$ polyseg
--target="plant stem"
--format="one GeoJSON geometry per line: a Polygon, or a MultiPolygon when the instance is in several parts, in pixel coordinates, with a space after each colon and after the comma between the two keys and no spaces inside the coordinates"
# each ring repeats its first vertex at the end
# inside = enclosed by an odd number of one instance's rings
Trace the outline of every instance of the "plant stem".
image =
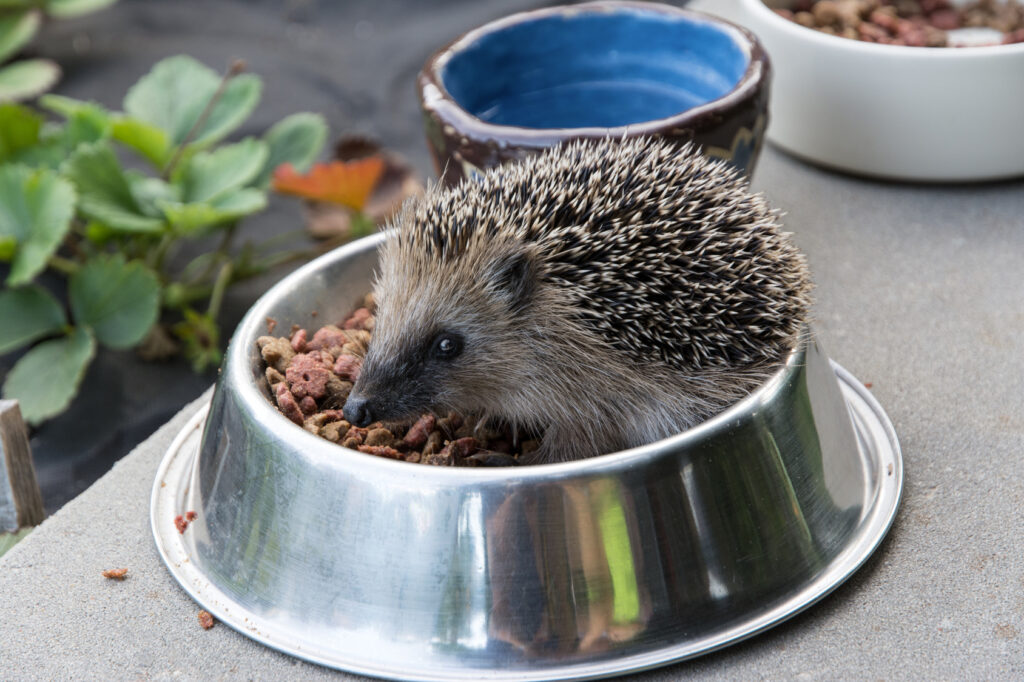
{"type": "Polygon", "coordinates": [[[207,311],[207,315],[213,320],[217,319],[226,289],[231,282],[233,271],[233,266],[231,262],[227,262],[221,267],[214,285],[207,311]]]}
{"type": "Polygon", "coordinates": [[[232,62],[215,91],[195,122],[177,147],[162,174],[163,180],[168,180],[179,162],[187,146],[208,119],[231,79],[243,72],[245,68],[245,61],[236,59],[232,62]]]}
{"type": "Polygon", "coordinates": [[[154,270],[161,274],[163,273],[164,262],[169,251],[175,240],[174,236],[170,233],[166,233],[161,237],[160,241],[152,253],[152,260],[151,264],[154,270]]]}
{"type": "Polygon", "coordinates": [[[77,262],[70,259],[55,255],[49,257],[47,262],[48,266],[57,271],[65,275],[70,275],[76,273],[80,266],[77,262]]]}

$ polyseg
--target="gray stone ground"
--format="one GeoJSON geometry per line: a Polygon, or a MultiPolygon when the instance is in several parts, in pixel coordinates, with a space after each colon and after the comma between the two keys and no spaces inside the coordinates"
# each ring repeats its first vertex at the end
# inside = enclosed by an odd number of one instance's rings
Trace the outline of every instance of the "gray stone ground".
{"type": "MultiPolygon", "coordinates": [[[[824,602],[766,634],[698,660],[639,675],[635,679],[1024,679],[1024,356],[1024,181],[959,188],[891,185],[834,175],[811,167],[768,148],[754,182],[788,213],[787,224],[808,256],[818,283],[817,329],[831,355],[872,388],[894,422],[902,444],[907,474],[904,503],[888,539],[863,569],[824,602]]],[[[7,679],[324,679],[344,676],[273,652],[222,625],[203,632],[196,623],[197,606],[177,586],[160,561],[149,530],[149,490],[160,459],[195,404],[157,432],[90,489],[60,511],[0,560],[0,677],[7,679]],[[121,585],[102,579],[101,569],[128,566],[132,576],[121,585]]]]}

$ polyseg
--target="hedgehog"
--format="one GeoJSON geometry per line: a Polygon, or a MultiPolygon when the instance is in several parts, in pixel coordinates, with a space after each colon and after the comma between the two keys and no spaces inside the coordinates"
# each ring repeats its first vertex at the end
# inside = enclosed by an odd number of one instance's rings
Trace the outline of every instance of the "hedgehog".
{"type": "Polygon", "coordinates": [[[642,137],[569,142],[512,164],[491,169],[452,188],[433,187],[399,213],[381,247],[374,287],[378,315],[361,371],[342,411],[353,425],[413,419],[424,412],[474,414],[480,423],[511,425],[515,433],[542,433],[540,447],[521,460],[530,464],[581,459],[645,444],[686,430],[742,399],[781,367],[806,330],[811,284],[805,259],[780,226],[779,214],[727,163],[704,156],[694,145],[642,137]]]}

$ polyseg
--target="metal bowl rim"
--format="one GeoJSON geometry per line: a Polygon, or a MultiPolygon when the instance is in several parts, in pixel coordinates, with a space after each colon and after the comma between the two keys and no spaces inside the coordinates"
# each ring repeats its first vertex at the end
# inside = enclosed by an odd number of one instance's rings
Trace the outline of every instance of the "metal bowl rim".
{"type": "MultiPolygon", "coordinates": [[[[876,494],[857,531],[844,549],[836,554],[822,573],[793,595],[759,617],[748,619],[704,644],[668,645],[648,652],[597,663],[580,663],[536,670],[495,671],[475,668],[445,673],[436,670],[428,674],[407,669],[400,670],[382,663],[374,666],[344,662],[319,651],[305,650],[293,642],[276,642],[271,633],[259,631],[260,617],[227,598],[230,609],[218,599],[217,593],[226,596],[189,556],[183,537],[173,525],[172,516],[160,511],[161,505],[171,503],[187,489],[190,477],[167,481],[167,477],[190,435],[198,431],[200,440],[203,432],[202,422],[210,404],[202,406],[177,435],[161,461],[154,480],[150,501],[150,526],[160,556],[175,580],[193,599],[234,630],[274,650],[329,668],[386,679],[407,679],[433,682],[488,679],[515,680],[578,680],[602,678],[647,670],[688,660],[722,649],[761,633],[808,609],[844,583],[874,554],[890,530],[902,498],[904,476],[901,449],[892,424],[882,407],[868,389],[838,363],[829,362],[840,382],[862,400],[867,411],[887,437],[893,470],[890,476],[879,467],[875,483],[876,494]],[[181,557],[177,562],[172,551],[181,557]]],[[[862,457],[872,458],[880,466],[885,453],[857,448],[862,457]]],[[[192,454],[186,456],[194,460],[200,454],[198,441],[192,454]]],[[[852,414],[858,411],[844,395],[844,400],[852,414]]]]}
{"type": "Polygon", "coordinates": [[[500,482],[557,478],[573,475],[589,475],[630,468],[698,443],[709,433],[736,419],[742,419],[791,372],[794,360],[811,337],[810,332],[805,333],[802,345],[792,351],[785,364],[749,395],[717,415],[681,433],[644,445],[577,461],[507,467],[451,467],[429,466],[368,455],[326,440],[305,430],[280,413],[252,378],[248,346],[239,343],[250,337],[253,341],[261,335],[259,327],[264,324],[270,308],[282,295],[302,284],[314,273],[334,263],[376,246],[388,236],[388,231],[363,238],[316,258],[284,278],[260,297],[237,327],[225,358],[222,380],[231,382],[248,409],[256,410],[257,422],[270,428],[292,428],[297,451],[328,466],[364,469],[381,468],[392,475],[402,472],[417,477],[425,477],[456,484],[464,482],[500,482]]]}

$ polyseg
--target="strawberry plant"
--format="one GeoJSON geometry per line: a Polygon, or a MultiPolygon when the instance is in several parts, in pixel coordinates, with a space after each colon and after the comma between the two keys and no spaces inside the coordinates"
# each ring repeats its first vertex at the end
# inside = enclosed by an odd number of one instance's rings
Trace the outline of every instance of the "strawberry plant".
{"type": "Polygon", "coordinates": [[[267,190],[275,169],[285,163],[302,172],[307,171],[325,142],[327,128],[321,116],[302,112],[288,116],[261,135],[226,144],[223,140],[245,122],[260,100],[261,80],[236,62],[223,76],[188,56],[175,56],[159,62],[125,95],[122,111],[112,111],[96,103],[47,94],[33,106],[0,103],[0,264],[0,280],[0,354],[28,348],[3,381],[3,397],[19,399],[25,420],[36,425],[67,408],[99,346],[116,349],[141,348],[154,356],[179,347],[198,371],[220,361],[220,344],[216,322],[227,287],[304,253],[282,253],[271,243],[235,246],[240,220],[267,207],[267,190]],[[212,235],[216,244],[186,262],[174,257],[188,242],[208,243],[212,235]],[[65,288],[62,296],[54,296],[54,280],[65,288]]]}

